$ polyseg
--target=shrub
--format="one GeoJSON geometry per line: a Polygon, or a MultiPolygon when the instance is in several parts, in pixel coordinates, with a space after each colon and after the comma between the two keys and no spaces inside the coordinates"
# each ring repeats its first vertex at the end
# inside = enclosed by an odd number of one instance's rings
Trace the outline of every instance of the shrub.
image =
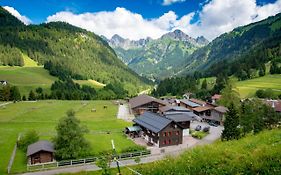
{"type": "Polygon", "coordinates": [[[202,131],[195,131],[191,134],[192,136],[192,137],[196,138],[201,139],[207,135],[207,133],[202,131]]]}
{"type": "Polygon", "coordinates": [[[133,152],[142,151],[146,151],[146,148],[144,146],[136,145],[137,146],[132,146],[125,148],[121,150],[121,153],[126,153],[133,152]]]}
{"type": "Polygon", "coordinates": [[[26,132],[20,140],[18,141],[18,145],[19,149],[24,150],[22,151],[26,152],[28,146],[33,143],[37,142],[39,140],[39,136],[37,132],[34,130],[29,130],[31,131],[26,132]]]}

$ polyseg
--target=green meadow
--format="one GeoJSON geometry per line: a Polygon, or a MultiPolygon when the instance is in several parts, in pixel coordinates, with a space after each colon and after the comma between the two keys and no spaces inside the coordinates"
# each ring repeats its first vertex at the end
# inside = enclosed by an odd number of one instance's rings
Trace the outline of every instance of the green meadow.
{"type": "MultiPolygon", "coordinates": [[[[123,136],[122,130],[127,126],[132,124],[116,118],[118,107],[111,101],[61,101],[49,100],[47,101],[13,103],[0,108],[0,165],[0,174],[6,173],[6,169],[19,133],[23,133],[31,129],[36,130],[40,135],[40,139],[50,140],[55,134],[55,128],[60,118],[64,116],[67,110],[72,109],[76,110],[76,115],[83,125],[84,125],[91,131],[85,135],[91,144],[92,148],[92,154],[96,154],[111,149],[111,139],[114,140],[118,152],[125,148],[136,145],[131,140],[123,136]],[[92,108],[96,109],[96,112],[91,112],[92,108]],[[107,109],[103,109],[106,104],[107,109]]],[[[25,153],[19,150],[17,152],[15,161],[12,168],[13,173],[26,171],[26,160],[25,153]]]]}
{"type": "Polygon", "coordinates": [[[281,75],[279,74],[275,74],[277,75],[268,75],[261,77],[253,79],[242,81],[238,81],[236,82],[236,86],[241,98],[249,97],[253,97],[258,89],[271,89],[273,90],[275,94],[281,94],[281,75]]]}
{"type": "Polygon", "coordinates": [[[43,88],[45,92],[50,92],[50,89],[51,85],[57,78],[50,75],[49,72],[42,67],[37,66],[35,67],[20,67],[16,66],[12,67],[6,66],[1,66],[0,69],[0,80],[3,80],[8,81],[9,84],[13,85],[18,87],[22,95],[28,95],[30,90],[34,90],[39,87],[43,88]]]}

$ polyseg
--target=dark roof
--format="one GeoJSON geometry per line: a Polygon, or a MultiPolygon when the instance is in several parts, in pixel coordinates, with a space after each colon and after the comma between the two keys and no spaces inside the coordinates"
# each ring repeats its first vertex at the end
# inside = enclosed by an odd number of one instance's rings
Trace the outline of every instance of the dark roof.
{"type": "Polygon", "coordinates": [[[141,95],[140,95],[129,100],[129,105],[130,103],[131,108],[133,108],[146,104],[146,103],[155,102],[159,103],[163,105],[167,105],[168,104],[163,101],[147,95],[143,94],[141,95]]]}
{"type": "Polygon", "coordinates": [[[165,117],[169,119],[174,121],[175,122],[182,122],[195,120],[198,116],[192,112],[187,112],[185,113],[180,113],[165,115],[165,117]]]}
{"type": "Polygon", "coordinates": [[[174,106],[168,105],[170,106],[164,106],[160,108],[159,107],[159,111],[163,112],[174,111],[180,111],[183,112],[181,111],[186,112],[191,111],[189,109],[182,107],[178,106],[174,106]]]}
{"type": "Polygon", "coordinates": [[[40,151],[54,152],[54,147],[52,143],[48,141],[42,140],[43,141],[39,141],[32,144],[28,146],[27,151],[27,156],[33,155],[34,154],[40,151]]]}
{"type": "Polygon", "coordinates": [[[182,99],[184,100],[180,100],[181,102],[193,108],[196,107],[200,106],[200,105],[191,101],[187,99],[182,99]]]}
{"type": "Polygon", "coordinates": [[[137,132],[143,130],[138,126],[132,126],[128,127],[125,127],[129,130],[127,131],[133,132],[137,132]]]}
{"type": "Polygon", "coordinates": [[[163,129],[173,121],[163,117],[162,117],[157,114],[150,112],[146,112],[133,120],[132,121],[139,125],[144,127],[156,133],[160,132],[163,129]]]}

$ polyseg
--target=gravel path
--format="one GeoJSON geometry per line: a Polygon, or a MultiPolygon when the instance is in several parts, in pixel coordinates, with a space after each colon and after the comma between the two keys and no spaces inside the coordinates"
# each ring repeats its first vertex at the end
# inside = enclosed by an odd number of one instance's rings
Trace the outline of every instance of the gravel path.
{"type": "Polygon", "coordinates": [[[118,119],[122,119],[126,121],[132,121],[134,118],[135,117],[131,114],[130,114],[128,105],[126,104],[122,104],[124,105],[119,105],[119,108],[117,116],[118,119]]]}

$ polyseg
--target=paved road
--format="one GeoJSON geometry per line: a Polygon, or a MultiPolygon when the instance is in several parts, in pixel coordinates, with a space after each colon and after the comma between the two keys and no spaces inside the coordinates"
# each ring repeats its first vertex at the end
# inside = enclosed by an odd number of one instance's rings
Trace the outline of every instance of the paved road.
{"type": "MultiPolygon", "coordinates": [[[[156,154],[150,155],[146,157],[141,158],[141,162],[139,163],[148,163],[163,159],[164,158],[168,155],[173,156],[177,156],[181,153],[187,149],[189,149],[198,145],[202,145],[209,144],[213,143],[216,140],[220,138],[221,132],[224,128],[221,126],[215,127],[211,126],[210,129],[210,134],[205,137],[189,147],[189,148],[179,150],[175,150],[171,151],[167,149],[164,154],[156,154]]],[[[101,169],[94,164],[89,164],[91,165],[84,165],[73,167],[64,167],[57,169],[35,172],[25,173],[21,175],[52,175],[64,173],[74,173],[84,171],[94,171],[99,170],[101,169]]],[[[120,161],[120,166],[125,166],[136,165],[136,162],[132,159],[130,160],[124,160],[120,161]]],[[[191,128],[194,129],[197,125],[201,125],[202,127],[209,126],[207,123],[197,122],[196,121],[191,123],[191,128]]],[[[111,162],[111,168],[116,167],[116,163],[114,161],[112,164],[111,162]]]]}
{"type": "Polygon", "coordinates": [[[128,105],[126,104],[122,104],[124,105],[119,105],[119,108],[117,116],[118,119],[122,119],[126,121],[132,121],[134,118],[135,117],[131,114],[130,114],[128,105]]]}

